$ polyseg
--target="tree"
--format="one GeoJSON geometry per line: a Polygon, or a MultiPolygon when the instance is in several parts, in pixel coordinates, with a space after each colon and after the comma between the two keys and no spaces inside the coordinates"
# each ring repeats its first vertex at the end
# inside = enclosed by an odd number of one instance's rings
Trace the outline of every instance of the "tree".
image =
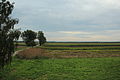
{"type": "Polygon", "coordinates": [[[38,36],[39,44],[40,46],[46,42],[46,38],[44,37],[44,33],[42,31],[38,31],[38,36]]]}
{"type": "Polygon", "coordinates": [[[27,46],[32,46],[32,47],[36,45],[35,41],[34,40],[36,39],[37,33],[31,30],[27,30],[23,32],[21,36],[24,41],[25,42],[27,46]]]}
{"type": "Polygon", "coordinates": [[[18,29],[17,29],[13,31],[14,35],[13,33],[15,42],[15,46],[17,49],[18,43],[17,42],[21,34],[21,31],[18,29]]]}
{"type": "Polygon", "coordinates": [[[10,2],[6,0],[2,0],[1,2],[0,0],[0,68],[3,69],[5,65],[10,64],[12,60],[12,55],[14,52],[14,40],[15,36],[14,38],[12,30],[14,29],[14,25],[18,23],[18,20],[16,19],[12,19],[10,16],[12,13],[14,7],[14,3],[10,3],[10,2]]]}

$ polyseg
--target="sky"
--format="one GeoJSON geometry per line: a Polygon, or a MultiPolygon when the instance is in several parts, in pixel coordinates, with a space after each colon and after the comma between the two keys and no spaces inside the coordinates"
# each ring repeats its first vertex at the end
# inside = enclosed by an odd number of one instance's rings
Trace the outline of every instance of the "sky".
{"type": "Polygon", "coordinates": [[[31,29],[35,31],[43,31],[48,41],[120,41],[120,0],[10,0],[11,2],[15,2],[15,7],[12,16],[14,18],[19,18],[19,24],[14,27],[18,28],[21,28],[22,31],[29,29],[31,29]]]}

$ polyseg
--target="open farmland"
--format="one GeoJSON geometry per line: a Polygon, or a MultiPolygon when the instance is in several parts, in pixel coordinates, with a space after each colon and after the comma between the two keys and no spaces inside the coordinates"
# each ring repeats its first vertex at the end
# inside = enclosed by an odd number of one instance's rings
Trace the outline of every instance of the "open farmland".
{"type": "Polygon", "coordinates": [[[25,50],[21,51],[17,56],[17,57],[22,58],[28,58],[26,59],[31,58],[29,59],[34,58],[39,58],[43,57],[48,58],[89,58],[104,57],[120,57],[120,46],[117,44],[120,44],[120,43],[116,44],[118,43],[47,43],[46,44],[40,47],[41,46],[39,46],[25,50]],[[86,45],[86,47],[80,46],[82,45],[86,45]],[[73,47],[74,44],[74,46],[77,45],[76,47],[73,47]],[[91,45],[93,44],[94,46],[91,45]],[[103,45],[101,46],[98,45],[103,45]],[[88,48],[87,45],[88,44],[88,48]],[[108,45],[110,46],[107,46],[108,45]]]}
{"type": "Polygon", "coordinates": [[[86,43],[76,43],[78,42],[74,43],[68,43],[70,42],[66,43],[62,42],[64,43],[60,42],[62,43],[57,42],[59,43],[47,43],[41,48],[56,50],[120,50],[120,43],[115,42],[117,43],[97,43],[93,42],[95,43],[90,42],[86,43]]]}
{"type": "Polygon", "coordinates": [[[7,71],[4,71],[0,72],[0,78],[3,80],[119,80],[120,78],[119,73],[120,75],[120,47],[119,45],[120,43],[47,43],[41,47],[39,46],[33,48],[25,49],[24,50],[19,52],[14,58],[10,68],[7,68],[7,71]],[[91,46],[90,48],[90,45],[94,45],[96,46],[91,46]],[[80,46],[82,45],[87,45],[85,46],[80,46]],[[74,45],[74,47],[72,46],[70,45],[74,45]],[[98,45],[103,45],[101,46],[98,45]],[[108,46],[105,45],[110,45],[108,46]],[[6,75],[3,74],[8,74],[6,75]]]}
{"type": "Polygon", "coordinates": [[[75,47],[80,46],[91,46],[89,47],[94,46],[120,46],[120,42],[49,42],[44,44],[47,46],[69,46],[67,47],[73,46],[77,46],[75,47]]]}

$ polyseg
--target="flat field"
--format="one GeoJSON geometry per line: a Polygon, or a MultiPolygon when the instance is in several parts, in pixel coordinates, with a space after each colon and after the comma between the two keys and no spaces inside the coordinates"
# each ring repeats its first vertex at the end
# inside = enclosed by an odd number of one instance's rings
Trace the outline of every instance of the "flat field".
{"type": "Polygon", "coordinates": [[[47,46],[118,46],[116,45],[120,46],[120,42],[49,42],[44,44],[47,46]]]}
{"type": "Polygon", "coordinates": [[[92,57],[90,58],[97,57],[120,57],[120,43],[47,43],[43,46],[39,48],[41,48],[46,50],[46,54],[47,52],[48,54],[58,58],[69,58],[74,57],[81,58],[92,57]]]}
{"type": "Polygon", "coordinates": [[[120,43],[115,42],[117,43],[95,43],[91,42],[85,43],[79,43],[75,42],[77,43],[72,43],[71,42],[69,43],[70,42],[66,43],[62,42],[64,43],[60,42],[62,43],[57,42],[55,43],[49,43],[43,44],[45,45],[41,48],[56,50],[120,50],[120,43]]]}
{"type": "Polygon", "coordinates": [[[10,67],[8,67],[6,66],[5,70],[1,71],[0,74],[0,80],[120,80],[120,47],[119,45],[120,43],[46,43],[44,46],[40,47],[37,46],[37,47],[26,49],[28,50],[23,50],[23,52],[20,52],[17,56],[13,58],[13,61],[10,67]],[[54,45],[56,46],[51,46],[54,45]],[[70,46],[73,45],[75,46],[70,46]],[[91,46],[94,45],[96,46],[91,46]],[[98,46],[101,45],[103,46],[98,46]]]}
{"type": "Polygon", "coordinates": [[[0,74],[1,80],[120,80],[120,58],[116,57],[118,58],[80,58],[62,59],[36,59],[28,60],[14,59],[11,65],[11,67],[6,69],[6,71],[4,71],[0,72],[0,74]]]}

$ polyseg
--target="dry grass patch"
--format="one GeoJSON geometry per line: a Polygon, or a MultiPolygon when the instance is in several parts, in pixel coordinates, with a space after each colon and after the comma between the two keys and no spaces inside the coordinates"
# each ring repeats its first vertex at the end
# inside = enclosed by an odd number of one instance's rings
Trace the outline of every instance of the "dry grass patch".
{"type": "Polygon", "coordinates": [[[40,48],[28,48],[30,49],[26,49],[22,51],[19,51],[17,55],[16,54],[17,57],[22,59],[26,59],[39,58],[47,57],[47,54],[45,54],[45,50],[40,48]]]}
{"type": "Polygon", "coordinates": [[[47,54],[49,54],[49,56],[51,56],[53,58],[91,58],[104,57],[120,57],[120,51],[116,51],[104,50],[92,51],[94,50],[49,50],[48,49],[47,54]]]}
{"type": "Polygon", "coordinates": [[[120,51],[118,50],[112,51],[114,50],[47,50],[39,48],[30,48],[19,52],[16,56],[19,58],[24,59],[28,59],[43,58],[89,58],[104,57],[120,57],[120,51]]]}

